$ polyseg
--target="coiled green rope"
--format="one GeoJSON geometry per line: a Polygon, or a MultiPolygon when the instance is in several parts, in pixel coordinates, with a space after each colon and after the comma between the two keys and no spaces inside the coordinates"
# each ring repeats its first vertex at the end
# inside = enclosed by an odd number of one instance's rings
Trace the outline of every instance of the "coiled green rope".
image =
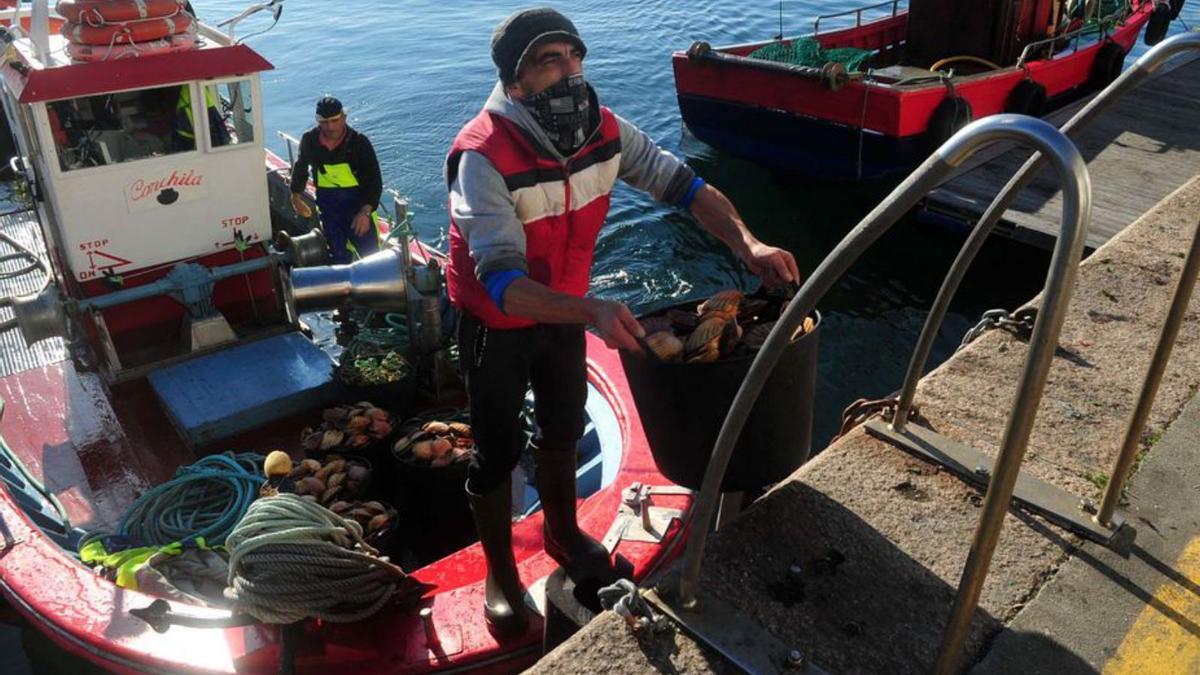
{"type": "MultiPolygon", "coordinates": [[[[117,534],[127,546],[162,546],[196,537],[203,537],[212,546],[221,545],[258,495],[258,490],[265,479],[261,469],[262,456],[252,453],[237,454],[227,453],[207,457],[177,470],[176,477],[147,491],[132,504],[120,522],[117,534]]],[[[110,537],[109,533],[89,533],[80,546],[99,537],[110,537]]]]}
{"type": "Polygon", "coordinates": [[[266,623],[288,624],[312,617],[331,622],[354,622],[373,614],[398,593],[414,599],[424,592],[425,586],[408,577],[401,568],[377,556],[377,551],[364,541],[361,527],[357,522],[343,518],[323,507],[290,494],[281,494],[256,501],[226,541],[230,555],[228,585],[225,594],[236,603],[236,608],[266,623]]]}

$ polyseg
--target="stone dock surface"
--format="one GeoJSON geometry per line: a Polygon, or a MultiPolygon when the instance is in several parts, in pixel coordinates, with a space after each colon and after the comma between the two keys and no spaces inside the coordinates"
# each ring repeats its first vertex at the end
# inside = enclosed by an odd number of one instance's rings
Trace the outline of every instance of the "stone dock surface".
{"type": "MultiPolygon", "coordinates": [[[[739,613],[831,673],[926,673],[932,669],[981,509],[981,493],[937,466],[918,460],[857,428],[814,458],[710,538],[702,573],[703,588],[733,605],[739,613]],[[787,575],[792,564],[802,567],[799,579],[787,575]]],[[[1200,578],[1200,547],[1186,545],[1200,534],[1200,462],[1184,461],[1200,412],[1189,410],[1171,444],[1186,448],[1159,456],[1160,443],[1200,386],[1200,294],[1194,294],[1142,439],[1146,455],[1131,487],[1127,513],[1139,533],[1133,556],[1126,562],[1037,517],[1010,509],[983,591],[962,666],[985,672],[1037,672],[1036,663],[1056,664],[1046,672],[1096,672],[1114,664],[1139,626],[1158,618],[1141,616],[1148,606],[1183,628],[1175,656],[1200,641],[1200,578]],[[1054,610],[1070,602],[1074,623],[1055,617],[1054,610]],[[1171,601],[1171,584],[1177,585],[1190,604],[1171,601]],[[1089,631],[1089,613],[1112,615],[1089,631]],[[1156,530],[1160,518],[1172,530],[1170,541],[1156,530]],[[1011,660],[1034,654],[1043,654],[1039,662],[1011,660]],[[1184,569],[1192,548],[1198,565],[1184,569]]],[[[1083,261],[1022,470],[1079,496],[1099,500],[1103,479],[1111,470],[1168,309],[1192,234],[1200,222],[1200,177],[1195,177],[1083,261]]],[[[1023,337],[992,329],[923,378],[917,394],[922,426],[995,456],[1028,347],[1023,337]]],[[[727,673],[738,669],[679,630],[639,642],[613,613],[607,611],[537,664],[534,673],[727,673]]],[[[1190,673],[1186,661],[1168,661],[1166,672],[1190,673]]]]}

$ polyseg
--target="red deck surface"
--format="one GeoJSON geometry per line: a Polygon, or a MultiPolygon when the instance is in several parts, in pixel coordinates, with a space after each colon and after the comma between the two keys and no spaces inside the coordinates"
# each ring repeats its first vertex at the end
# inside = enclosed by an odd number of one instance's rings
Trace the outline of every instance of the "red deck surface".
{"type": "MultiPolygon", "coordinates": [[[[95,375],[77,373],[67,362],[0,378],[0,394],[8,404],[0,431],[17,456],[64,501],[74,524],[86,528],[110,526],[145,488],[171,477],[175,467],[195,459],[174,434],[149,389],[138,381],[109,394],[95,375]]],[[[168,669],[187,672],[275,672],[277,654],[274,630],[264,628],[208,630],[175,627],[159,635],[127,611],[150,604],[153,597],[119,588],[81,566],[34,528],[5,491],[0,490],[0,527],[11,544],[0,553],[0,588],[18,611],[69,651],[120,672],[168,669]]],[[[500,646],[486,629],[482,614],[483,555],[477,544],[414,572],[418,579],[438,586],[423,602],[431,608],[444,648],[440,654],[428,650],[417,614],[388,608],[369,620],[351,625],[311,625],[297,664],[303,673],[412,673],[475,664],[485,671],[510,672],[528,665],[540,655],[541,622],[533,622],[527,634],[500,646]]],[[[622,489],[634,481],[655,485],[669,484],[654,467],[617,355],[589,334],[589,377],[615,410],[622,432],[625,452],[616,482],[579,504],[580,526],[597,538],[604,537],[616,513],[622,489]]],[[[542,552],[540,513],[514,525],[514,547],[523,580],[529,585],[552,572],[556,564],[542,552]]],[[[639,580],[677,550],[679,526],[675,525],[665,545],[621,541],[616,552],[633,562],[639,580]]],[[[296,427],[277,423],[237,443],[257,449],[285,447],[299,454],[296,427]]],[[[660,497],[659,506],[686,508],[688,497],[660,497]]],[[[222,616],[226,612],[183,606],[191,614],[222,616]]]]}

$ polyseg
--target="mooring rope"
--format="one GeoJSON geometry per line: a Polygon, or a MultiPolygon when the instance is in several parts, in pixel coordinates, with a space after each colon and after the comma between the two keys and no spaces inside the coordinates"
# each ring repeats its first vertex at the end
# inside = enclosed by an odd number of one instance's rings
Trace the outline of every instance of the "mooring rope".
{"type": "Polygon", "coordinates": [[[364,540],[361,527],[357,522],[343,518],[323,507],[289,493],[258,499],[226,541],[230,555],[227,597],[235,602],[238,609],[266,623],[288,624],[312,617],[340,623],[357,621],[376,613],[409,579],[402,569],[384,559],[364,540]]]}
{"type": "MultiPolygon", "coordinates": [[[[161,546],[202,536],[212,546],[222,544],[254,500],[264,479],[261,470],[262,457],[254,453],[233,454],[227,453],[207,457],[177,470],[176,477],[147,491],[132,504],[120,522],[116,535],[124,546],[161,546]]],[[[78,544],[81,548],[89,541],[114,536],[106,532],[91,532],[78,544]]]]}

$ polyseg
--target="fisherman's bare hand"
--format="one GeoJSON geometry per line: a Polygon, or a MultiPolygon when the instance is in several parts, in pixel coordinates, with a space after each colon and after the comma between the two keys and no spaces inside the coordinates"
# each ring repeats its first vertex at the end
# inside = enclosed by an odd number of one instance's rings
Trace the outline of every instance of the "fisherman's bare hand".
{"type": "Polygon", "coordinates": [[[352,228],[355,235],[360,237],[365,236],[370,230],[372,222],[371,224],[370,212],[364,212],[360,211],[355,217],[352,223],[352,228]]]}
{"type": "Polygon", "coordinates": [[[756,242],[749,247],[745,262],[750,269],[752,273],[762,278],[764,284],[769,288],[775,288],[790,284],[797,284],[801,281],[798,266],[793,255],[786,250],[764,244],[760,242],[756,242]]]}
{"type": "Polygon", "coordinates": [[[607,346],[614,349],[623,349],[635,353],[640,353],[641,349],[637,341],[638,337],[644,337],[645,331],[631,312],[624,304],[617,302],[597,299],[593,299],[591,311],[592,317],[590,322],[597,330],[607,346]]]}
{"type": "Polygon", "coordinates": [[[300,193],[291,193],[291,202],[294,212],[300,216],[306,218],[311,217],[312,211],[300,193]]]}

